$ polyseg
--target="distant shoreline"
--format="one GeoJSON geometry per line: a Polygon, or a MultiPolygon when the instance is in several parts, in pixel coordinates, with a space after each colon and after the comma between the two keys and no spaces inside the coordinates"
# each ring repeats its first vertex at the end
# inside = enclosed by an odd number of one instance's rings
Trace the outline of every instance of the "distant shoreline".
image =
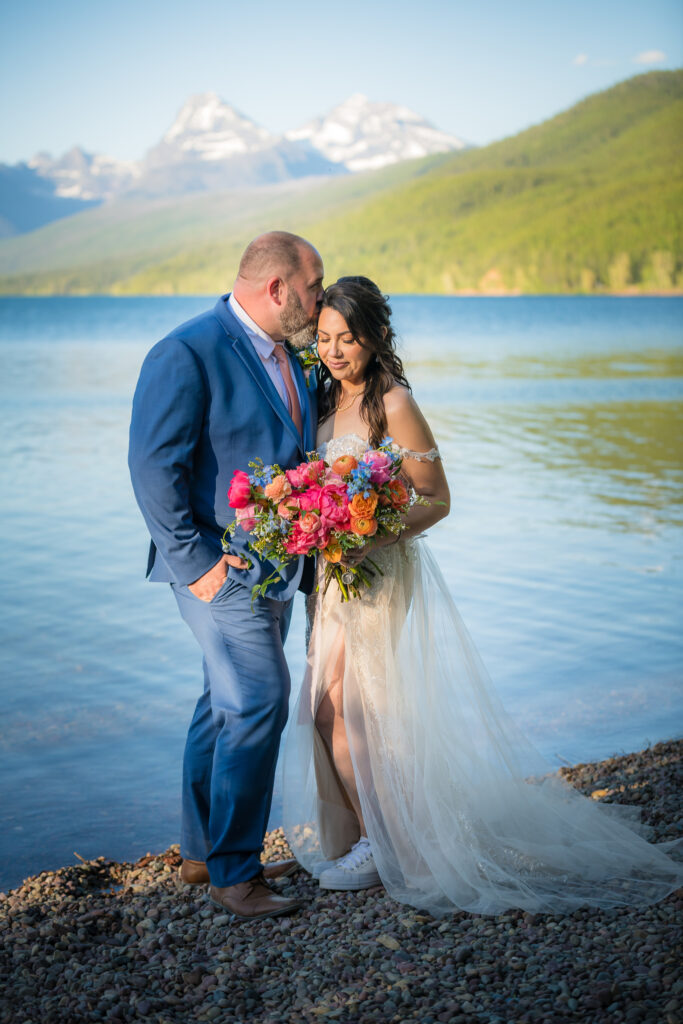
{"type": "MultiPolygon", "coordinates": [[[[391,297],[442,298],[677,298],[683,297],[683,288],[667,290],[642,290],[633,288],[619,291],[567,292],[525,292],[517,290],[499,290],[481,291],[470,289],[445,292],[415,292],[393,291],[389,293],[391,297]]],[[[3,292],[0,279],[0,299],[34,298],[75,298],[166,299],[170,298],[185,299],[198,298],[215,299],[218,292],[142,292],[138,293],[100,292],[3,292]]]]}

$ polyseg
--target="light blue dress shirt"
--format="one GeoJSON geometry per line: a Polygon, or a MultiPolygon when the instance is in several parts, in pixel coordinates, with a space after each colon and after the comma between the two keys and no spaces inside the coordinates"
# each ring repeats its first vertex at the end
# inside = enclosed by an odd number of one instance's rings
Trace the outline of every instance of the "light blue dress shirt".
{"type": "MultiPolygon", "coordinates": [[[[274,353],[276,344],[284,344],[274,342],[255,322],[241,306],[231,293],[227,301],[231,310],[241,323],[249,339],[260,358],[286,409],[289,408],[288,396],[286,387],[278,360],[274,353]]],[[[295,374],[292,371],[292,378],[298,394],[301,409],[306,398],[301,393],[295,374]]]]}

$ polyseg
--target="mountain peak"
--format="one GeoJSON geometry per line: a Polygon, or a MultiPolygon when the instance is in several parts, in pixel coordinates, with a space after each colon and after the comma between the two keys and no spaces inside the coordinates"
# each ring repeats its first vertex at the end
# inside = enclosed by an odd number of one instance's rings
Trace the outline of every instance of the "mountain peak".
{"type": "Polygon", "coordinates": [[[173,123],[164,136],[161,145],[175,149],[177,155],[183,154],[183,159],[191,154],[203,160],[219,160],[237,153],[244,153],[252,149],[261,147],[272,141],[269,133],[225,102],[213,91],[190,96],[178,113],[173,123]]]}
{"type": "Polygon", "coordinates": [[[120,161],[101,155],[89,153],[77,144],[55,160],[49,153],[41,152],[35,155],[28,164],[38,175],[53,182],[56,196],[90,201],[110,198],[128,187],[136,178],[139,172],[138,165],[132,162],[120,161]]]}
{"type": "Polygon", "coordinates": [[[417,113],[407,107],[385,102],[373,102],[362,93],[355,93],[330,111],[326,116],[315,119],[297,130],[287,133],[287,138],[298,142],[307,141],[332,162],[343,163],[350,171],[360,171],[378,168],[404,160],[464,148],[465,144],[462,140],[439,131],[417,113]]]}

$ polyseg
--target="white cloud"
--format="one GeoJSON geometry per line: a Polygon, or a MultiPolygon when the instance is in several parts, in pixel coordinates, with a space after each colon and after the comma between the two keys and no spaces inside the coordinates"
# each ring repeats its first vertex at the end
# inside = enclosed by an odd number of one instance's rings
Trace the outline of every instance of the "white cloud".
{"type": "Polygon", "coordinates": [[[640,64],[650,64],[661,63],[666,60],[666,54],[660,50],[648,50],[638,53],[633,59],[634,62],[640,64]]]}
{"type": "Polygon", "coordinates": [[[585,65],[588,61],[588,55],[584,53],[580,53],[573,59],[572,63],[575,65],[585,65]]]}

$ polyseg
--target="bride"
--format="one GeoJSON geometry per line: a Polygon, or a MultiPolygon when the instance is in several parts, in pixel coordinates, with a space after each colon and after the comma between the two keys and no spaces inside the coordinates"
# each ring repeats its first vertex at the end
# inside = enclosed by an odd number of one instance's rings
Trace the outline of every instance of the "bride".
{"type": "Polygon", "coordinates": [[[493,914],[515,907],[533,911],[568,912],[582,905],[609,907],[653,903],[683,884],[683,868],[666,854],[674,844],[650,845],[630,808],[600,805],[584,797],[553,772],[504,711],[450,595],[448,587],[421,533],[449,513],[448,487],[435,439],[412,396],[395,348],[388,303],[375,284],[363,277],[344,277],[326,290],[318,326],[322,397],[317,441],[319,453],[330,465],[344,453],[358,457],[389,434],[403,457],[402,471],[408,482],[431,503],[412,507],[402,537],[378,537],[345,561],[352,566],[369,554],[380,570],[362,597],[343,603],[334,584],[309,598],[312,623],[305,676],[286,739],[283,761],[284,829],[295,857],[328,889],[354,890],[382,883],[393,898],[438,916],[454,909],[493,914]]]}

